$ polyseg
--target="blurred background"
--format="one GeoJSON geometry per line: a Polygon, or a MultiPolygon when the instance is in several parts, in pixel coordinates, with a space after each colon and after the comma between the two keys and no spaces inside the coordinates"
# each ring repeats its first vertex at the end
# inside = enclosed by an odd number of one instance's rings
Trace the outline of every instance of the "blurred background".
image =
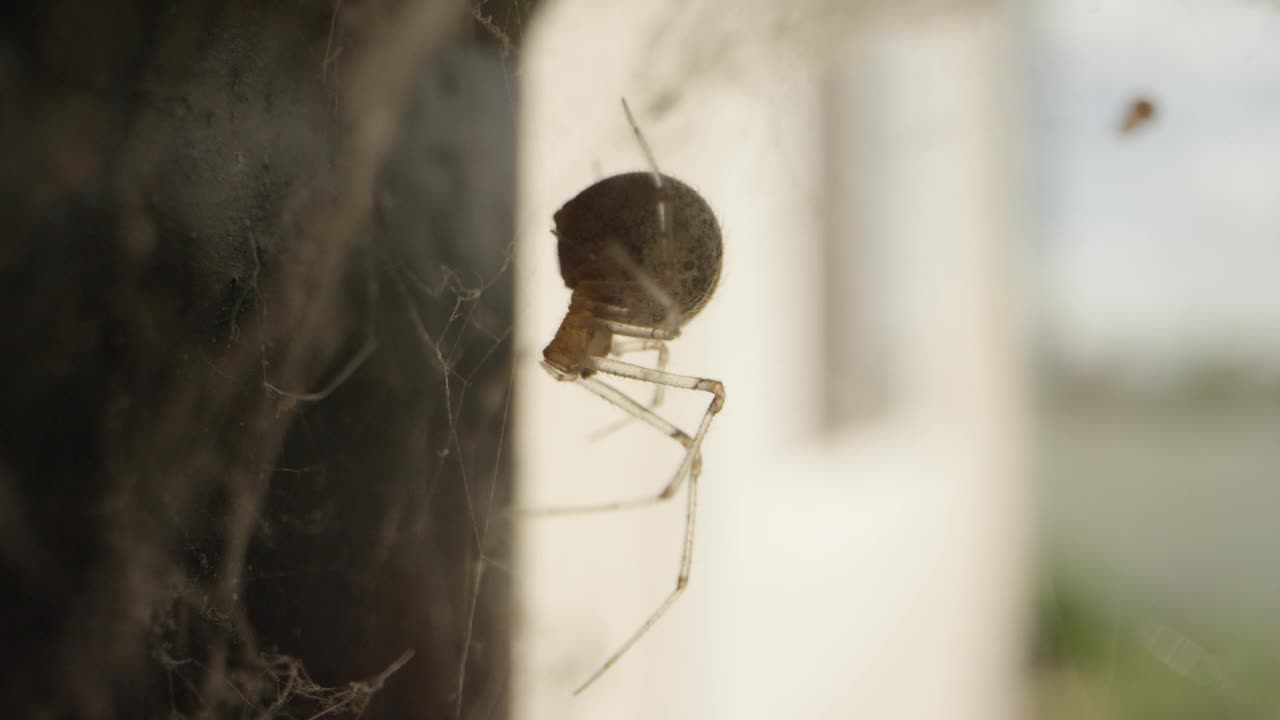
{"type": "MultiPolygon", "coordinates": [[[[1277,531],[1280,406],[1280,214],[1270,201],[1279,167],[1280,6],[1269,2],[910,2],[598,3],[562,0],[541,5],[511,82],[520,90],[516,352],[518,494],[525,507],[589,503],[649,495],[670,479],[683,450],[638,424],[600,436],[622,413],[578,388],[553,382],[536,363],[568,306],[549,229],[554,210],[596,179],[646,166],[617,100],[627,97],[662,169],[694,186],[717,208],[725,236],[724,268],[719,292],[672,346],[671,371],[723,380],[729,396],[707,439],[693,577],[689,591],[642,643],[580,698],[568,696],[665,596],[676,576],[684,506],[522,522],[519,532],[519,615],[513,709],[519,717],[1260,718],[1280,715],[1277,531]]],[[[693,429],[706,399],[670,392],[662,414],[693,429]]]]}

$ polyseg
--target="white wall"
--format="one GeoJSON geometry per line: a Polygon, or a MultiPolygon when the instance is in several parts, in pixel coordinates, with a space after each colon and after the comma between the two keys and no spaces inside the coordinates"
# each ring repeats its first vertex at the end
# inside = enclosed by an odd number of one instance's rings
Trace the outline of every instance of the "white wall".
{"type": "MultiPolygon", "coordinates": [[[[663,598],[676,578],[683,505],[603,516],[525,521],[517,540],[520,611],[513,707],[521,718],[785,717],[996,718],[1017,715],[1024,503],[1022,380],[1008,220],[1003,26],[991,10],[896,19],[846,48],[841,47],[876,9],[874,2],[837,12],[811,1],[808,13],[782,12],[767,4],[699,3],[679,12],[655,2],[612,4],[566,0],[548,4],[525,50],[519,82],[522,112],[519,242],[517,469],[523,506],[588,503],[652,494],[668,480],[683,452],[672,441],[636,424],[594,443],[589,436],[621,414],[582,389],[554,382],[536,364],[566,308],[568,294],[558,276],[550,215],[566,200],[601,176],[644,167],[617,100],[627,96],[664,170],[699,188],[717,210],[725,233],[725,264],[719,293],[672,346],[672,371],[724,380],[729,398],[704,447],[700,524],[691,589],[647,638],[582,697],[569,694],[663,598]],[[866,421],[833,429],[823,425],[825,288],[830,198],[821,183],[832,174],[824,124],[838,101],[859,107],[854,147],[876,149],[853,159],[858,214],[839,226],[875,252],[848,255],[876,265],[875,294],[836,296],[874,304],[881,328],[889,407],[866,421]]],[[[692,430],[706,396],[671,393],[663,413],[692,430]]]]}

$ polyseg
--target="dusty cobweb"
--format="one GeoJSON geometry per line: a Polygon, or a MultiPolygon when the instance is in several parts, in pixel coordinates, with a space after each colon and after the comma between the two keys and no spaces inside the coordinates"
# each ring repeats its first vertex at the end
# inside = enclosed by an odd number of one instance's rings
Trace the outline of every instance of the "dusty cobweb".
{"type": "MultiPolygon", "coordinates": [[[[379,169],[369,240],[359,242],[339,261],[338,303],[328,305],[334,330],[320,333],[322,350],[295,371],[281,365],[286,337],[271,332],[305,300],[305,288],[282,300],[253,273],[240,281],[227,319],[228,335],[201,360],[231,387],[243,376],[220,358],[218,347],[253,348],[255,383],[277,421],[290,425],[272,465],[218,494],[211,512],[224,514],[212,533],[231,542],[210,544],[207,529],[173,518],[195,574],[173,581],[174,604],[154,621],[151,658],[166,674],[176,718],[201,709],[230,717],[344,717],[373,712],[398,679],[402,686],[395,703],[420,695],[420,713],[446,709],[455,718],[490,716],[502,707],[506,668],[505,532],[496,509],[508,502],[507,432],[511,395],[511,215],[466,203],[509,192],[510,133],[492,149],[475,150],[492,139],[468,134],[468,125],[491,123],[485,130],[512,126],[514,112],[499,73],[477,97],[451,94],[450,77],[477,72],[486,59],[449,50],[414,82],[419,88],[386,164],[379,169]],[[346,644],[368,669],[353,674],[336,655],[346,644]],[[291,600],[266,611],[254,603],[287,594],[291,600]],[[348,618],[320,636],[324,617],[348,618]],[[440,158],[462,146],[461,159],[440,158]],[[406,623],[401,633],[388,631],[389,624],[406,623]],[[414,688],[425,677],[443,682],[414,688]]],[[[325,82],[340,83],[348,56],[342,20],[333,20],[323,70],[325,82]]],[[[274,256],[261,245],[252,252],[256,267],[309,259],[274,256]]]]}

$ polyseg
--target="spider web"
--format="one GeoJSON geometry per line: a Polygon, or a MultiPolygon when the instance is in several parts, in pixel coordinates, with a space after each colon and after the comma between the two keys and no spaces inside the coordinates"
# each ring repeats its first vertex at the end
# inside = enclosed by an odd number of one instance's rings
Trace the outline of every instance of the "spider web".
{"type": "MultiPolygon", "coordinates": [[[[95,112],[69,111],[62,94],[75,69],[34,81],[26,130],[37,147],[78,137],[68,153],[91,169],[76,176],[51,174],[41,152],[12,156],[28,177],[54,179],[11,190],[21,212],[4,211],[16,239],[6,255],[5,308],[39,308],[14,314],[13,332],[26,346],[7,348],[5,451],[0,467],[4,588],[26,623],[7,623],[1,695],[15,714],[102,717],[489,717],[505,713],[507,594],[502,568],[507,536],[496,510],[509,502],[508,426],[511,404],[513,107],[497,51],[441,39],[457,16],[443,3],[332,4],[225,11],[192,0],[155,20],[135,65],[120,65],[123,54],[89,42],[67,50],[67,63],[97,64],[118,83],[85,100],[95,112]],[[120,160],[93,172],[120,145],[120,160]]],[[[13,37],[39,36],[96,21],[71,6],[23,20],[13,37]]],[[[33,79],[49,68],[23,55],[33,79]]]]}
{"type": "MultiPolygon", "coordinates": [[[[505,527],[495,511],[508,503],[508,472],[503,457],[511,400],[511,215],[500,206],[511,194],[509,164],[513,117],[508,88],[496,82],[500,68],[487,50],[461,48],[442,52],[415,78],[415,93],[381,174],[374,214],[377,238],[367,263],[373,270],[366,288],[373,296],[366,340],[319,393],[321,401],[342,386],[349,393],[364,393],[354,380],[357,366],[382,353],[388,365],[373,372],[396,389],[390,423],[374,423],[379,431],[406,432],[401,446],[392,446],[394,464],[372,467],[371,478],[385,477],[384,497],[357,523],[374,542],[339,569],[388,586],[399,578],[414,585],[403,606],[393,603],[417,629],[402,640],[409,646],[393,663],[370,678],[335,687],[315,682],[295,657],[271,655],[267,664],[277,705],[313,705],[318,716],[341,712],[361,714],[391,675],[417,660],[434,664],[428,699],[417,698],[423,712],[433,707],[456,718],[490,716],[501,710],[505,680],[505,527]]],[[[328,532],[345,525],[337,499],[322,505],[328,532]]],[[[324,437],[323,418],[305,423],[308,435],[324,437]]],[[[377,437],[346,440],[361,448],[386,445],[377,437]]],[[[299,463],[305,472],[325,473],[324,464],[299,463]]],[[[286,401],[314,396],[285,394],[286,401]]]]}
{"type": "MultiPolygon", "coordinates": [[[[493,137],[510,137],[511,110],[480,50],[444,50],[411,81],[412,98],[377,176],[370,242],[348,256],[341,284],[349,305],[327,361],[308,366],[301,386],[277,380],[281,340],[239,329],[241,313],[259,327],[270,327],[275,313],[270,293],[251,284],[232,308],[233,342],[258,342],[262,386],[277,402],[277,415],[292,421],[270,481],[258,489],[256,518],[230,511],[228,535],[251,539],[211,581],[242,585],[248,606],[225,619],[235,645],[263,647],[217,667],[215,658],[167,657],[180,626],[160,635],[158,657],[177,685],[200,697],[196,705],[246,717],[362,715],[450,713],[453,717],[492,716],[502,704],[505,590],[489,556],[506,552],[494,509],[507,502],[502,454],[510,408],[510,214],[485,212],[511,192],[501,169],[513,151],[493,137]],[[348,646],[358,662],[334,658],[348,646]],[[426,693],[414,692],[413,678],[427,686],[426,693]],[[293,625],[300,638],[278,632],[293,625]]],[[[327,39],[325,77],[342,77],[344,36],[336,20],[327,39]]],[[[248,499],[230,496],[229,509],[248,499]]]]}

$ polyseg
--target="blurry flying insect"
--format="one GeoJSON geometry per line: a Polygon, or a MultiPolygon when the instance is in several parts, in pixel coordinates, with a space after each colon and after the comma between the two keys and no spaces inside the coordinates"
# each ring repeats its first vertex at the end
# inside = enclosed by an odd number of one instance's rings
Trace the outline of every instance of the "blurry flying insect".
{"type": "Polygon", "coordinates": [[[1157,111],[1155,103],[1150,99],[1144,96],[1139,96],[1130,103],[1119,130],[1121,135],[1130,135],[1153,120],[1157,111]]]}
{"type": "Polygon", "coordinates": [[[724,405],[725,391],[720,381],[667,373],[667,342],[679,337],[682,327],[707,304],[717,285],[721,271],[722,243],[718,222],[707,202],[691,187],[661,172],[625,100],[621,101],[624,112],[649,166],[649,170],[615,175],[596,182],[566,203],[554,216],[561,274],[571,294],[568,312],[544,353],[543,367],[558,381],[576,383],[632,416],[679,442],[686,450],[682,461],[672,477],[656,496],[597,506],[545,510],[537,514],[568,514],[639,507],[667,500],[686,484],[686,516],[680,568],[674,589],[626,641],[573,692],[578,695],[608,670],[659,621],[687,587],[691,567],[702,444],[712,420],[724,405]],[[664,386],[706,392],[712,396],[695,434],[690,435],[654,412],[664,386]],[[597,377],[600,373],[654,385],[654,401],[647,407],[597,377]],[[616,357],[639,351],[658,351],[657,369],[620,361],[616,357]]]}

